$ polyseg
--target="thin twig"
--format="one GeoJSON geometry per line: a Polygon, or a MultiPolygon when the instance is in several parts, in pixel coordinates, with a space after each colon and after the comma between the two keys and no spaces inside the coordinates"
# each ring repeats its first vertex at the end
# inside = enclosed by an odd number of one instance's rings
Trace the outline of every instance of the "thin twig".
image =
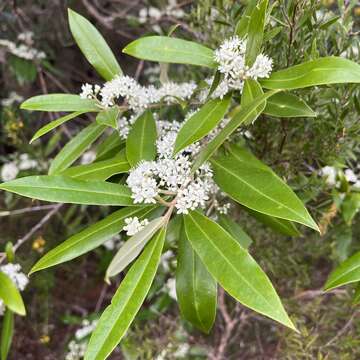
{"type": "Polygon", "coordinates": [[[36,206],[19,209],[8,211],[1,211],[0,213],[0,217],[10,216],[22,214],[30,212],[49,210],[50,210],[57,206],[55,205],[42,205],[40,206],[36,206]]]}

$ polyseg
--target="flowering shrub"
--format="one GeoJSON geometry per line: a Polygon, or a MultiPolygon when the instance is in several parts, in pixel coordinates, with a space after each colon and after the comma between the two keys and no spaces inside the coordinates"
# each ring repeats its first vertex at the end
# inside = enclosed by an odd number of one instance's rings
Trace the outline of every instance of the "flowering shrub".
{"type": "MultiPolygon", "coordinates": [[[[80,94],[53,94],[36,96],[22,103],[22,109],[37,111],[64,111],[68,114],[46,125],[34,134],[33,141],[84,113],[96,113],[96,119],[65,145],[52,162],[47,175],[21,177],[1,184],[1,189],[32,198],[52,202],[122,207],[110,215],[62,243],[43,256],[32,268],[31,273],[69,261],[107,242],[123,231],[130,237],[119,247],[106,272],[106,281],[129,268],[110,304],[103,313],[89,342],[84,359],[106,359],[122,339],[145,299],[155,276],[169,228],[179,222],[176,280],[176,296],[183,317],[206,334],[211,330],[216,314],[217,284],[245,306],[296,331],[268,277],[247,250],[249,240],[228,213],[230,207],[239,202],[251,215],[291,236],[298,234],[296,223],[320,230],[306,208],[291,188],[266,165],[254,156],[244,144],[245,128],[256,121],[262,113],[277,117],[314,117],[314,113],[304,100],[288,91],[332,83],[360,83],[360,66],[344,58],[334,57],[319,58],[280,70],[267,55],[261,53],[265,27],[269,19],[268,0],[250,2],[245,15],[237,23],[234,35],[224,40],[215,51],[201,44],[168,36],[147,36],[131,43],[122,51],[138,59],[160,62],[163,82],[160,87],[140,85],[137,80],[123,74],[112,52],[96,29],[83,16],[69,10],[70,29],[84,55],[106,81],[103,85],[83,84],[80,94]],[[178,83],[168,80],[165,63],[186,64],[201,67],[202,81],[178,83]],[[95,156],[86,156],[81,165],[71,166],[85,154],[86,149],[101,137],[95,156]]],[[[11,299],[3,302],[11,309],[11,299]]]]}

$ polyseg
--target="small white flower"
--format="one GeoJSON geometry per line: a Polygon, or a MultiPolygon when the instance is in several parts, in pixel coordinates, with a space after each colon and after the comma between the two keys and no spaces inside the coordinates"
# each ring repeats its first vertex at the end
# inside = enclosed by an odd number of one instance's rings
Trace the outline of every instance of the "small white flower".
{"type": "Polygon", "coordinates": [[[134,235],[143,229],[149,222],[147,219],[143,219],[142,221],[139,221],[138,217],[130,217],[125,219],[126,226],[123,227],[123,230],[127,232],[125,233],[129,236],[133,236],[134,235]]]}
{"type": "Polygon", "coordinates": [[[166,283],[165,287],[167,292],[172,299],[177,300],[176,287],[176,282],[174,278],[169,278],[166,283]]]}
{"type": "Polygon", "coordinates": [[[35,168],[38,166],[38,162],[36,160],[32,159],[30,159],[29,155],[25,153],[20,155],[19,158],[18,168],[21,170],[27,170],[35,168]]]}
{"type": "Polygon", "coordinates": [[[21,271],[21,266],[18,264],[9,263],[0,267],[0,271],[6,274],[12,281],[20,291],[23,291],[26,287],[29,281],[27,276],[23,273],[21,271]]]}
{"type": "Polygon", "coordinates": [[[1,177],[3,181],[9,181],[15,179],[19,172],[19,169],[15,162],[10,162],[3,165],[1,171],[1,177]]]}
{"type": "Polygon", "coordinates": [[[11,91],[8,98],[4,99],[1,100],[1,105],[5,107],[7,107],[12,105],[15,103],[19,103],[23,101],[23,97],[16,93],[17,92],[11,91]]]}
{"type": "Polygon", "coordinates": [[[80,163],[83,165],[92,163],[95,159],[96,157],[96,155],[95,151],[89,150],[90,151],[86,151],[82,156],[80,160],[80,163]]]}
{"type": "Polygon", "coordinates": [[[356,183],[358,179],[356,175],[353,171],[354,170],[348,169],[346,169],[344,173],[344,175],[347,181],[349,182],[356,183]]]}
{"type": "MultiPolygon", "coordinates": [[[[81,90],[80,97],[83,99],[91,99],[93,98],[95,94],[93,86],[90,84],[86,83],[81,86],[81,90]]],[[[97,84],[96,86],[98,86],[97,84]]]]}
{"type": "Polygon", "coordinates": [[[326,183],[330,186],[334,186],[336,183],[337,171],[334,167],[330,166],[324,166],[320,171],[320,175],[325,178],[326,183]]]}
{"type": "Polygon", "coordinates": [[[93,332],[98,322],[97,320],[90,321],[86,319],[85,318],[82,322],[82,327],[75,331],[75,339],[78,341],[83,339],[93,332]]]}

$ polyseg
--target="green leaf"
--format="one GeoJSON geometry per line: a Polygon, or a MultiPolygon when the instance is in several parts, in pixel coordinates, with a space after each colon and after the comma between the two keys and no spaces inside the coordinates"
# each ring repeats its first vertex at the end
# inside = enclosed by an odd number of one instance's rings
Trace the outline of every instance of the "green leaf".
{"type": "Polygon", "coordinates": [[[360,281],[360,252],[357,252],[352,256],[348,259],[342,263],[330,274],[328,279],[324,287],[325,290],[327,291],[343,285],[360,281]]]}
{"type": "Polygon", "coordinates": [[[286,93],[278,93],[272,97],[268,100],[264,112],[265,114],[276,117],[317,117],[316,113],[306,104],[306,102],[294,95],[286,93]]]}
{"type": "Polygon", "coordinates": [[[61,117],[45,125],[38,130],[34,135],[30,141],[30,144],[37,139],[54,129],[68,121],[84,113],[85,112],[74,112],[67,115],[61,117]]]}
{"type": "Polygon", "coordinates": [[[154,210],[155,206],[140,207],[136,206],[134,207],[127,207],[116,211],[102,220],[90,226],[84,230],[74,235],[44,255],[32,268],[29,275],[37,271],[41,270],[69,261],[82,255],[96,248],[120,232],[126,224],[125,222],[125,218],[137,216],[140,219],[147,216],[154,210]]]}
{"type": "Polygon", "coordinates": [[[244,305],[264,315],[269,317],[290,328],[295,330],[295,328],[285,311],[281,302],[269,279],[256,262],[249,254],[246,250],[242,248],[238,242],[219,225],[205,216],[197,212],[192,211],[190,214],[185,216],[185,228],[188,240],[208,270],[223,288],[238,301],[244,305]]]}
{"type": "MultiPolygon", "coordinates": [[[[240,109],[246,106],[252,102],[252,101],[258,97],[262,96],[264,94],[262,89],[259,83],[255,80],[250,79],[246,79],[244,83],[244,86],[241,98],[241,102],[240,109]]],[[[262,102],[256,109],[250,117],[249,120],[244,123],[244,125],[248,125],[254,122],[257,118],[264,110],[267,103],[268,102],[262,102]]]]}
{"type": "Polygon", "coordinates": [[[214,153],[224,142],[241,124],[255,121],[256,117],[254,119],[254,110],[256,109],[270,97],[274,95],[278,91],[270,91],[255,99],[249,104],[241,108],[235,115],[231,120],[207,146],[203,148],[200,152],[195,161],[192,168],[193,173],[206,161],[211,157],[214,153]]]}
{"type": "Polygon", "coordinates": [[[58,112],[62,111],[77,112],[97,112],[101,110],[97,104],[95,100],[89,99],[82,99],[79,95],[71,94],[56,94],[41,95],[32,97],[21,104],[20,108],[22,109],[36,111],[58,112]]]}
{"type": "Polygon", "coordinates": [[[26,312],[22,298],[19,291],[9,277],[4,273],[0,271],[0,299],[2,299],[7,308],[19,315],[25,315],[26,312]]]}
{"type": "Polygon", "coordinates": [[[359,282],[356,286],[354,295],[353,300],[353,305],[358,305],[360,302],[360,284],[359,282]]]}
{"type": "Polygon", "coordinates": [[[87,19],[70,9],[68,9],[68,14],[70,29],[77,44],[86,58],[89,62],[105,80],[110,80],[117,75],[121,75],[122,71],[113,53],[102,36],[98,31],[87,19]]]}
{"type": "Polygon", "coordinates": [[[99,161],[107,159],[114,156],[114,155],[118,153],[123,146],[125,142],[120,138],[119,133],[115,131],[96,147],[96,161],[99,161]]]}
{"type": "Polygon", "coordinates": [[[100,125],[103,125],[111,127],[116,130],[118,126],[117,124],[117,120],[119,116],[120,112],[120,110],[116,107],[112,107],[112,108],[99,112],[99,113],[96,118],[96,122],[100,125]]]}
{"type": "Polygon", "coordinates": [[[105,131],[106,127],[95,123],[92,123],[82,130],[64,146],[60,152],[56,156],[52,161],[49,170],[49,175],[55,175],[60,173],[66,169],[81,156],[88,147],[105,131]]]}
{"type": "Polygon", "coordinates": [[[142,230],[138,232],[127,240],[118,251],[112,260],[107,269],[105,277],[106,280],[120,273],[137,257],[148,242],[154,235],[164,224],[164,218],[160,217],[149,222],[142,230]]]}
{"type": "Polygon", "coordinates": [[[1,347],[0,352],[1,356],[1,360],[6,360],[11,346],[14,330],[14,314],[11,310],[7,309],[6,308],[2,323],[1,342],[1,347]]]}
{"type": "Polygon", "coordinates": [[[250,67],[254,64],[256,58],[260,53],[263,40],[265,20],[266,12],[268,4],[268,0],[262,0],[254,8],[251,15],[248,27],[247,36],[247,41],[245,57],[246,65],[250,67]]]}
{"type": "Polygon", "coordinates": [[[265,88],[270,89],[297,89],[312,86],[341,83],[360,83],[360,65],[347,59],[339,57],[324,57],[318,59],[309,61],[289,68],[272,73],[268,79],[264,79],[260,81],[261,85],[265,88]]]}
{"type": "Polygon", "coordinates": [[[173,38],[165,36],[148,36],[136,40],[127,45],[123,50],[124,53],[140,59],[166,63],[186,64],[216,68],[217,66],[214,60],[213,50],[197,43],[181,39],[173,38]]]}
{"type": "Polygon", "coordinates": [[[241,38],[243,38],[247,35],[248,31],[249,24],[251,16],[252,13],[257,3],[257,0],[250,0],[243,14],[240,19],[237,23],[236,25],[235,34],[241,38]]]}
{"type": "Polygon", "coordinates": [[[248,156],[243,156],[244,152],[240,148],[240,152],[236,146],[230,146],[231,153],[215,157],[211,160],[214,171],[214,177],[215,181],[223,191],[236,201],[245,206],[256,211],[272,216],[300,223],[305,225],[318,231],[318,227],[311,217],[303,204],[291,189],[269,168],[264,164],[259,165],[257,162],[249,162],[248,156]]]}
{"type": "Polygon", "coordinates": [[[178,253],[178,257],[176,273],[176,290],[178,302],[182,316],[200,330],[206,333],[209,333],[214,323],[216,315],[217,291],[217,285],[215,280],[209,273],[199,258],[194,252],[186,236],[185,229],[183,228],[180,235],[178,253]]]}
{"type": "Polygon", "coordinates": [[[154,278],[156,271],[158,267],[165,237],[165,230],[163,227],[147,246],[143,252],[128,272],[115,294],[110,305],[104,311],[95,330],[92,335],[85,356],[85,360],[105,360],[121,340],[130,326],[146,297],[154,278]]]}
{"type": "Polygon", "coordinates": [[[82,180],[106,180],[115,174],[124,173],[130,170],[130,166],[128,162],[124,150],[120,154],[110,159],[89,164],[71,167],[61,172],[60,175],[62,175],[82,180]]]}
{"type": "Polygon", "coordinates": [[[346,223],[346,224],[351,225],[353,219],[360,209],[360,193],[350,193],[348,194],[347,194],[341,205],[341,213],[343,218],[346,223]]]}
{"type": "Polygon", "coordinates": [[[156,155],[156,144],[157,132],[155,120],[151,112],[152,111],[147,110],[136,120],[131,129],[128,135],[126,142],[126,152],[127,158],[129,162],[132,167],[136,166],[140,161],[145,160],[154,160],[156,155]]]}
{"type": "Polygon", "coordinates": [[[219,217],[219,224],[238,242],[243,248],[247,250],[253,241],[252,240],[247,233],[243,230],[241,226],[230,217],[224,214],[220,214],[219,217]]]}
{"type": "Polygon", "coordinates": [[[209,101],[204,105],[192,116],[183,124],[177,136],[174,149],[174,155],[186,147],[201,139],[205,136],[218,125],[225,115],[228,109],[232,97],[229,95],[220,100],[220,98],[209,101]]]}
{"type": "Polygon", "coordinates": [[[0,184],[0,189],[35,199],[53,202],[82,204],[93,205],[102,205],[123,206],[134,205],[131,196],[131,191],[125,186],[97,180],[91,181],[78,180],[63,176],[49,176],[44,175],[40,176],[30,176],[17,179],[0,184]]]}
{"type": "Polygon", "coordinates": [[[244,207],[245,210],[252,216],[257,220],[277,232],[284,235],[291,236],[300,236],[301,234],[294,224],[290,221],[279,218],[273,217],[244,207]]]}

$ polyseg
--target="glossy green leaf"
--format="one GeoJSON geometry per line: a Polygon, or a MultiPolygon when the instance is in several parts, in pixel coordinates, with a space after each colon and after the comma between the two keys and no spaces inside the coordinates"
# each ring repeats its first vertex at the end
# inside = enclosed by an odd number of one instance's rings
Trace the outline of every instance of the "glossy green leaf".
{"type": "Polygon", "coordinates": [[[151,161],[155,159],[156,153],[156,144],[157,132],[155,120],[151,112],[152,111],[147,110],[136,120],[131,129],[128,135],[126,142],[126,152],[127,158],[129,162],[132,167],[136,166],[140,161],[145,160],[151,161]]]}
{"type": "Polygon", "coordinates": [[[194,42],[181,39],[164,36],[148,36],[136,40],[127,45],[123,50],[124,53],[140,59],[166,63],[186,64],[216,68],[216,64],[214,60],[213,50],[194,42]]]}
{"type": "Polygon", "coordinates": [[[1,339],[0,350],[1,360],[6,360],[8,357],[9,352],[11,345],[13,337],[14,329],[14,314],[11,310],[7,309],[6,308],[2,323],[1,339]]]}
{"type": "Polygon", "coordinates": [[[34,135],[30,141],[30,144],[37,139],[51,131],[59,126],[72,119],[84,113],[85,112],[75,112],[61,117],[45,125],[38,130],[34,135]]]}
{"type": "Polygon", "coordinates": [[[32,268],[29,274],[69,261],[82,255],[96,248],[119,233],[124,228],[126,218],[136,216],[140,219],[149,215],[154,210],[154,206],[141,207],[136,206],[132,207],[127,207],[116,211],[102,220],[90,226],[84,230],[74,235],[44,255],[32,268]]]}
{"type": "Polygon", "coordinates": [[[241,204],[256,211],[272,216],[300,223],[310,227],[318,231],[318,227],[299,198],[295,194],[285,182],[281,179],[269,168],[265,164],[259,165],[255,162],[249,162],[247,156],[244,156],[242,151],[238,151],[238,147],[232,146],[231,153],[215,157],[211,160],[214,171],[214,178],[219,187],[232,198],[241,204]]]}
{"type": "Polygon", "coordinates": [[[261,85],[265,88],[270,89],[297,89],[312,86],[341,83],[360,83],[360,65],[347,59],[339,57],[324,57],[313,60],[282,70],[272,73],[268,79],[264,79],[260,81],[261,85]]]}
{"type": "Polygon", "coordinates": [[[251,14],[248,27],[247,36],[247,41],[245,57],[246,65],[251,66],[255,63],[256,58],[260,53],[263,40],[264,33],[265,17],[268,4],[268,0],[261,0],[254,8],[251,14]]]}
{"type": "Polygon", "coordinates": [[[82,204],[95,205],[102,205],[123,206],[134,205],[131,196],[131,191],[125,186],[97,180],[89,181],[79,180],[63,176],[49,176],[44,175],[40,176],[32,176],[24,177],[0,184],[0,189],[35,199],[53,202],[82,204]]]}
{"type": "Polygon", "coordinates": [[[290,328],[295,329],[269,279],[256,262],[249,254],[246,250],[242,248],[238,242],[218,224],[198,212],[194,211],[184,217],[186,234],[193,248],[209,271],[222,287],[232,296],[242,304],[264,315],[269,317],[290,328]]]}
{"type": "Polygon", "coordinates": [[[257,114],[254,118],[254,110],[256,109],[270,97],[274,95],[278,91],[270,91],[255,99],[249,104],[241,108],[229,122],[218,134],[212,141],[207,144],[199,154],[196,159],[192,168],[193,173],[206,161],[211,157],[214,153],[225,141],[241,124],[249,122],[255,121],[257,114]]]}
{"type": "Polygon", "coordinates": [[[164,218],[160,217],[149,222],[142,230],[138,232],[127,240],[121,247],[116,254],[109,265],[106,272],[105,279],[109,280],[108,279],[120,273],[137,257],[148,242],[154,235],[164,224],[164,218]]]}
{"type": "Polygon", "coordinates": [[[316,113],[306,104],[306,102],[294,95],[287,93],[278,93],[272,97],[268,100],[264,112],[265,114],[276,117],[316,117],[316,113]]]}
{"type": "Polygon", "coordinates": [[[125,151],[121,151],[120,154],[110,159],[89,164],[82,165],[71,167],[67,169],[60,173],[62,175],[82,180],[102,180],[104,181],[116,174],[123,173],[129,171],[130,167],[125,154],[125,151]]]}
{"type": "Polygon", "coordinates": [[[255,211],[248,208],[244,208],[247,212],[257,220],[277,232],[284,235],[291,236],[300,236],[301,234],[295,225],[295,224],[290,221],[279,218],[274,217],[255,211]]]}
{"type": "Polygon", "coordinates": [[[252,13],[257,3],[257,0],[250,0],[244,12],[239,20],[236,25],[235,34],[241,38],[243,38],[247,35],[248,31],[249,24],[251,16],[252,13]]]}
{"type": "Polygon", "coordinates": [[[146,297],[154,278],[159,264],[165,237],[165,229],[161,229],[150,242],[126,275],[112,299],[111,304],[106,308],[101,317],[96,328],[91,337],[85,356],[85,360],[103,360],[107,358],[121,340],[130,326],[146,297]]]}
{"type": "Polygon", "coordinates": [[[348,259],[342,263],[330,274],[328,279],[324,287],[325,290],[330,290],[337,287],[351,283],[360,281],[360,252],[357,252],[352,256],[348,259]]]}
{"type": "Polygon", "coordinates": [[[245,249],[248,249],[251,244],[253,242],[252,240],[247,233],[243,230],[241,226],[230,217],[224,214],[220,214],[219,217],[219,224],[245,249]]]}
{"type": "Polygon", "coordinates": [[[111,127],[116,130],[118,126],[117,123],[118,118],[120,113],[120,110],[116,107],[112,107],[112,108],[99,112],[99,113],[96,118],[96,122],[100,125],[103,125],[111,127]]]}
{"type": "Polygon", "coordinates": [[[79,95],[71,94],[58,94],[56,93],[54,94],[41,95],[32,97],[21,104],[20,108],[22,109],[36,111],[59,112],[63,111],[76,112],[96,112],[100,111],[100,108],[94,100],[90,99],[82,99],[79,95]]]}
{"type": "Polygon", "coordinates": [[[122,71],[113,53],[102,36],[98,31],[87,19],[70,9],[68,9],[68,14],[70,29],[75,40],[84,55],[89,62],[105,80],[110,80],[117,75],[121,75],[122,71]]]}
{"type": "Polygon", "coordinates": [[[118,132],[116,131],[115,131],[110,135],[96,147],[96,161],[101,161],[109,158],[112,157],[118,153],[125,144],[125,141],[121,139],[118,132]]]}
{"type": "MultiPolygon", "coordinates": [[[[258,97],[262,96],[264,94],[262,89],[259,83],[255,80],[250,79],[246,79],[244,83],[243,92],[242,92],[240,109],[246,106],[252,102],[252,101],[258,97]]],[[[251,115],[249,119],[244,124],[244,125],[248,125],[254,122],[257,118],[264,110],[267,103],[267,101],[262,103],[261,103],[251,115]]],[[[275,96],[278,94],[274,95],[275,96]]]]}
{"type": "Polygon", "coordinates": [[[175,154],[186,147],[201,139],[205,136],[218,125],[225,115],[228,109],[232,97],[229,95],[220,100],[220,98],[209,101],[204,105],[192,116],[185,122],[178,133],[175,144],[174,153],[175,154]]]}
{"type": "Polygon", "coordinates": [[[21,315],[25,315],[26,313],[25,307],[21,296],[19,291],[9,277],[4,273],[0,271],[0,298],[9,309],[17,314],[21,315]]]}
{"type": "Polygon", "coordinates": [[[178,247],[178,256],[176,274],[176,288],[177,298],[181,313],[183,318],[187,320],[200,330],[206,333],[209,333],[214,323],[216,315],[217,293],[217,285],[215,280],[209,273],[201,261],[192,248],[186,236],[184,227],[181,232],[178,247]]]}
{"type": "Polygon", "coordinates": [[[103,133],[106,128],[105,126],[92,123],[82,130],[64,146],[60,152],[56,156],[52,161],[49,170],[49,175],[55,175],[60,173],[66,169],[81,156],[90,145],[103,133]]]}

